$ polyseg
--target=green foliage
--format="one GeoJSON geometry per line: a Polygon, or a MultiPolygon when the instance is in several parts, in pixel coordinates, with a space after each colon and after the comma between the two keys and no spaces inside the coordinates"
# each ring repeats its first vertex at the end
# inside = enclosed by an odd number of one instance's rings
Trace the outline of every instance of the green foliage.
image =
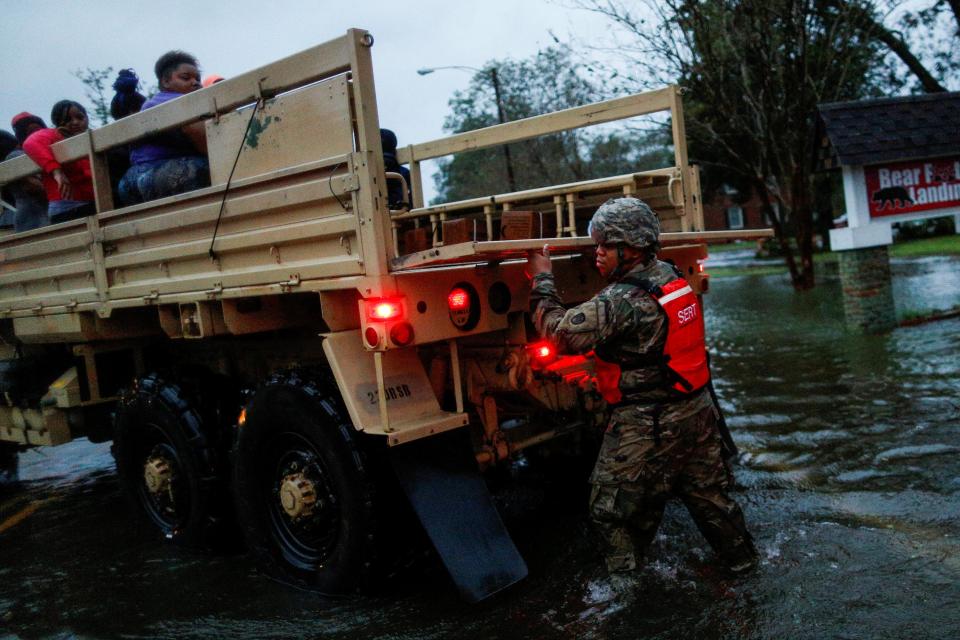
{"type": "Polygon", "coordinates": [[[92,106],[90,112],[92,121],[95,117],[101,126],[108,124],[110,120],[110,102],[105,95],[110,87],[110,79],[113,74],[113,68],[95,69],[89,67],[85,69],[77,69],[71,73],[84,84],[87,98],[92,106]]]}
{"type": "MultiPolygon", "coordinates": [[[[464,132],[498,124],[498,117],[493,78],[494,69],[499,82],[505,120],[510,121],[594,102],[605,97],[604,91],[582,75],[580,66],[572,60],[568,50],[554,47],[543,50],[529,59],[493,61],[475,75],[466,91],[455,93],[449,104],[452,112],[446,119],[444,129],[451,133],[464,132]]],[[[663,129],[649,131],[613,130],[592,131],[584,129],[545,136],[508,146],[517,190],[582,180],[668,165],[672,162],[672,153],[664,140],[663,129]]],[[[439,174],[435,177],[438,194],[437,203],[510,191],[506,158],[501,147],[459,154],[439,162],[439,174]]]]}
{"type": "Polygon", "coordinates": [[[708,273],[712,279],[723,278],[749,276],[758,277],[776,275],[786,275],[787,271],[784,265],[764,265],[760,266],[728,267],[718,267],[708,268],[708,273]]]}

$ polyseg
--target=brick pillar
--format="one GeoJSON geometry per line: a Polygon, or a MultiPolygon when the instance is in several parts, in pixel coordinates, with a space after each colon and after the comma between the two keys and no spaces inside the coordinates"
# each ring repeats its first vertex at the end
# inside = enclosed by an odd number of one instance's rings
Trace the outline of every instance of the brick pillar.
{"type": "Polygon", "coordinates": [[[849,328],[864,333],[883,333],[897,326],[892,292],[888,245],[874,247],[839,251],[839,267],[846,323],[849,328]]]}

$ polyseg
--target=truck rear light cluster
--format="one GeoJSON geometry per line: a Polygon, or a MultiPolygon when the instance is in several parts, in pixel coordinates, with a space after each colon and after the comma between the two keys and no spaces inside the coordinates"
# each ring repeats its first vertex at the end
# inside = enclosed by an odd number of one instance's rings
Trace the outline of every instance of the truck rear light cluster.
{"type": "Polygon", "coordinates": [[[405,346],[411,343],[414,337],[414,331],[412,326],[406,322],[401,322],[391,327],[389,334],[391,341],[398,346],[405,346]]]}
{"type": "Polygon", "coordinates": [[[456,284],[447,294],[447,304],[450,318],[453,324],[459,329],[465,331],[472,329],[478,324],[481,312],[479,296],[476,289],[469,283],[463,282],[456,284]]]}
{"type": "Polygon", "coordinates": [[[451,312],[456,311],[469,311],[470,303],[470,297],[468,292],[464,289],[460,287],[454,287],[448,295],[448,307],[451,312]]]}
{"type": "Polygon", "coordinates": [[[555,345],[546,340],[542,340],[527,346],[527,350],[535,364],[544,365],[548,364],[556,359],[557,353],[555,345]]]}
{"type": "Polygon", "coordinates": [[[368,320],[373,321],[383,321],[400,319],[403,314],[403,310],[402,301],[398,299],[391,299],[381,298],[383,299],[367,300],[368,320]]]}
{"type": "Polygon", "coordinates": [[[411,324],[407,321],[406,312],[406,302],[403,296],[365,299],[361,301],[361,313],[366,325],[363,332],[364,341],[369,348],[374,349],[388,347],[390,342],[396,346],[406,346],[412,343],[414,339],[414,330],[411,324]]]}

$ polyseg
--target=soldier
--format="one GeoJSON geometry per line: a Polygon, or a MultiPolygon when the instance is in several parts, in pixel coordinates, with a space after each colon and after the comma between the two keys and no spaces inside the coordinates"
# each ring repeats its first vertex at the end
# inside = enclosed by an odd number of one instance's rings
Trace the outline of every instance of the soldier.
{"type": "Polygon", "coordinates": [[[630,572],[655,536],[667,499],[678,495],[721,561],[734,573],[745,573],[756,564],[757,554],[739,506],[726,493],[733,479],[723,456],[717,410],[707,389],[709,379],[701,310],[696,296],[674,267],[655,258],[659,245],[659,221],[648,205],[636,198],[618,198],[605,202],[591,219],[590,232],[596,243],[596,266],[610,284],[589,301],[566,310],[556,290],[548,251],[528,255],[528,270],[532,277],[531,308],[538,331],[564,352],[579,353],[595,352],[598,388],[612,411],[591,481],[590,513],[601,535],[609,573],[630,572]]]}

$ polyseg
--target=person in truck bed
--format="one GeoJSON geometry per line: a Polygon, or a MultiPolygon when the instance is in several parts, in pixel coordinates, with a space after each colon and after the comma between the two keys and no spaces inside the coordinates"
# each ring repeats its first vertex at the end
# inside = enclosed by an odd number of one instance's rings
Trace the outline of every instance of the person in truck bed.
{"type": "Polygon", "coordinates": [[[708,390],[709,377],[700,304],[695,294],[674,267],[655,258],[659,243],[659,219],[644,202],[633,197],[608,200],[597,210],[589,226],[596,245],[596,266],[610,284],[590,300],[568,310],[563,306],[554,281],[548,252],[529,254],[528,272],[532,275],[531,308],[536,329],[562,351],[577,353],[595,352],[598,387],[612,411],[592,477],[591,515],[602,537],[607,569],[611,574],[631,572],[656,534],[668,498],[679,496],[721,561],[734,573],[746,572],[756,564],[757,554],[739,506],[727,495],[733,476],[724,459],[717,411],[708,390]]]}
{"type": "Polygon", "coordinates": [[[110,109],[111,117],[116,121],[140,111],[147,98],[138,91],[139,79],[134,69],[121,69],[118,74],[112,86],[116,93],[111,101],[110,109]]]}
{"type": "Polygon", "coordinates": [[[46,124],[40,117],[28,112],[21,112],[12,118],[11,125],[20,145],[33,133],[46,128],[46,124]]]}
{"type": "MultiPolygon", "coordinates": [[[[130,167],[120,181],[118,188],[121,204],[129,205],[165,197],[209,186],[210,182],[205,130],[203,122],[195,122],[171,131],[160,133],[132,146],[130,154],[130,167]]],[[[201,88],[199,67],[196,58],[182,51],[169,51],[157,60],[154,68],[161,92],[146,100],[140,111],[154,107],[201,88]]]]}
{"type": "MultiPolygon", "coordinates": [[[[138,91],[139,79],[135,71],[129,68],[120,70],[112,86],[115,90],[115,94],[111,101],[110,108],[111,117],[116,121],[139,112],[147,98],[138,91]]],[[[120,202],[119,191],[119,183],[130,167],[130,144],[109,148],[106,153],[112,192],[116,201],[120,202]]]]}
{"type": "MultiPolygon", "coordinates": [[[[385,171],[397,173],[403,176],[407,188],[411,185],[410,173],[407,168],[399,164],[397,157],[397,136],[392,130],[381,128],[380,132],[385,171]]],[[[410,206],[411,199],[410,194],[405,188],[403,182],[394,178],[387,178],[388,204],[391,209],[398,209],[410,206]]]]}
{"type": "MultiPolygon", "coordinates": [[[[0,205],[0,232],[14,228],[14,224],[15,208],[12,208],[15,201],[14,195],[9,186],[4,186],[0,191],[0,198],[3,201],[0,205]]],[[[4,130],[0,130],[0,159],[6,158],[7,155],[19,147],[19,143],[14,135],[4,130]]]]}
{"type": "MultiPolygon", "coordinates": [[[[27,231],[50,224],[47,211],[48,203],[40,172],[8,184],[8,189],[16,207],[14,215],[14,232],[27,231]]],[[[11,124],[18,142],[17,146],[4,156],[0,157],[0,160],[10,160],[25,154],[20,145],[34,132],[46,128],[46,123],[37,116],[24,111],[13,117],[11,124]]]]}
{"type": "Polygon", "coordinates": [[[49,203],[48,210],[49,221],[53,224],[84,217],[96,213],[95,200],[89,159],[84,157],[62,166],[55,158],[51,146],[67,138],[84,133],[88,128],[88,118],[85,108],[73,100],[61,100],[54,105],[51,112],[51,118],[54,128],[40,129],[31,134],[23,143],[23,150],[41,169],[43,182],[49,203]]]}

